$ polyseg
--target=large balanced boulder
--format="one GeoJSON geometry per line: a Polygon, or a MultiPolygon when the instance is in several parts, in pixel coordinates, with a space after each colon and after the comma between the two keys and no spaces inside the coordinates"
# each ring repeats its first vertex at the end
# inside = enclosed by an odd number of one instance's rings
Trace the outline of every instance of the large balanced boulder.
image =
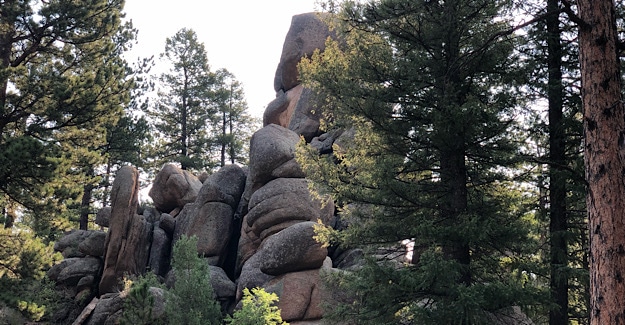
{"type": "Polygon", "coordinates": [[[249,177],[254,186],[254,190],[273,179],[279,178],[304,177],[305,175],[295,160],[295,150],[296,146],[299,141],[299,136],[292,131],[278,125],[270,124],[255,133],[252,137],[250,145],[250,156],[249,177]]]}
{"type": "Polygon", "coordinates": [[[119,280],[124,276],[142,274],[147,264],[151,237],[152,224],[146,221],[144,217],[136,214],[138,204],[139,182],[139,173],[134,167],[124,166],[119,170],[113,183],[111,194],[111,213],[110,226],[106,238],[106,249],[104,257],[104,268],[100,282],[99,290],[101,294],[119,291],[119,280]]]}
{"type": "Polygon", "coordinates": [[[310,57],[316,49],[324,50],[326,39],[333,34],[329,29],[327,24],[322,20],[326,17],[319,13],[305,13],[293,16],[289,30],[286,35],[279,63],[275,74],[274,83],[274,88],[277,93],[279,90],[287,91],[299,84],[299,78],[297,65],[301,59],[306,56],[310,57]]]}
{"type": "Polygon", "coordinates": [[[181,208],[188,203],[194,202],[202,185],[198,178],[189,172],[181,169],[174,165],[166,163],[156,176],[149,194],[152,199],[155,206],[159,211],[168,213],[177,208],[181,208]]]}

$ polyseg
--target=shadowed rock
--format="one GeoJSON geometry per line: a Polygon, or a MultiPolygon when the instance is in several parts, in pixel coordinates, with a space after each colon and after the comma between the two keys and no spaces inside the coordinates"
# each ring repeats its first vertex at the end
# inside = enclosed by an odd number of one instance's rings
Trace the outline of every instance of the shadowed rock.
{"type": "Polygon", "coordinates": [[[202,185],[198,178],[193,175],[189,172],[181,169],[171,164],[166,164],[156,176],[153,185],[149,192],[149,196],[151,197],[156,208],[162,212],[170,212],[177,208],[181,208],[188,203],[194,202],[202,185]]]}
{"type": "Polygon", "coordinates": [[[57,251],[61,252],[64,258],[91,256],[103,256],[104,250],[105,238],[106,234],[102,231],[88,230],[72,230],[55,243],[54,248],[57,251]]]}
{"type": "Polygon", "coordinates": [[[184,235],[198,237],[197,252],[207,258],[211,265],[221,265],[225,259],[227,246],[233,231],[233,221],[234,213],[243,192],[245,185],[246,175],[243,169],[236,165],[228,165],[208,177],[202,187],[195,202],[192,204],[193,208],[188,209],[186,205],[183,213],[178,216],[174,233],[174,241],[184,235]]]}
{"type": "Polygon", "coordinates": [[[48,270],[47,274],[48,278],[59,284],[62,284],[68,286],[77,286],[81,279],[85,277],[91,277],[99,275],[102,263],[101,258],[92,257],[80,258],[77,257],[73,258],[68,258],[53,266],[48,270]]]}
{"type": "Polygon", "coordinates": [[[327,248],[324,247],[314,239],[315,233],[314,228],[316,223],[308,221],[295,224],[267,238],[261,245],[257,253],[261,262],[259,266],[262,272],[271,275],[279,275],[291,272],[320,268],[327,256],[327,248]]]}
{"type": "Polygon", "coordinates": [[[147,264],[151,237],[152,225],[146,221],[144,217],[136,214],[138,204],[139,176],[136,169],[126,165],[120,169],[116,176],[111,193],[111,203],[112,208],[109,231],[106,238],[106,248],[104,260],[104,268],[99,288],[101,294],[119,291],[118,282],[124,275],[137,275],[143,273],[147,264]]]}

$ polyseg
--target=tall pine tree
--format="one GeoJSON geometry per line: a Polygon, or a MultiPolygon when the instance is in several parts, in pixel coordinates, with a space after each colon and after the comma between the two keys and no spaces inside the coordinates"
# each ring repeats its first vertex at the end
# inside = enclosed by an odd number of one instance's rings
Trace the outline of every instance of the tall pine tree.
{"type": "Polygon", "coordinates": [[[527,83],[528,97],[537,99],[531,104],[530,118],[525,119],[529,129],[530,144],[536,147],[531,155],[532,167],[539,171],[537,183],[542,193],[536,197],[538,219],[545,222],[542,236],[546,241],[543,246],[546,270],[537,274],[545,274],[554,308],[549,311],[549,324],[568,324],[570,319],[583,324],[588,322],[587,307],[588,292],[586,215],[584,202],[585,186],[583,171],[581,105],[579,90],[579,71],[578,50],[574,25],[562,17],[562,9],[559,1],[524,2],[525,9],[532,15],[543,18],[533,24],[526,35],[527,43],[520,48],[526,60],[529,79],[527,83]]]}
{"type": "Polygon", "coordinates": [[[619,55],[621,43],[618,37],[616,17],[615,2],[610,0],[577,0],[579,16],[570,13],[569,17],[577,23],[579,28],[580,59],[584,130],[584,153],[586,177],[588,183],[587,202],[590,238],[590,324],[618,324],[625,323],[625,313],[619,299],[625,295],[625,284],[623,280],[623,271],[625,267],[625,229],[623,225],[625,206],[625,182],[623,181],[625,168],[625,106],[623,102],[621,66],[619,55]]]}
{"type": "Polygon", "coordinates": [[[46,1],[36,6],[30,1],[3,1],[0,16],[0,197],[2,213],[7,223],[18,213],[30,215],[36,230],[45,230],[48,219],[63,212],[67,205],[78,198],[82,189],[80,184],[91,181],[81,168],[97,162],[100,156],[92,149],[105,142],[105,125],[113,123],[121,116],[122,109],[129,99],[129,92],[133,85],[126,64],[120,56],[127,48],[128,41],[134,37],[134,30],[121,22],[123,1],[91,1],[83,3],[58,0],[46,1]]]}
{"type": "Polygon", "coordinates": [[[217,123],[213,126],[214,144],[215,148],[220,154],[220,166],[222,167],[228,162],[231,164],[238,163],[245,164],[247,161],[247,153],[249,150],[249,142],[254,131],[259,128],[260,121],[250,116],[246,109],[248,109],[242,84],[226,69],[221,69],[216,72],[217,84],[218,85],[215,93],[215,99],[218,109],[218,116],[215,120],[217,123]]]}
{"type": "Polygon", "coordinates": [[[527,239],[517,192],[509,177],[516,150],[512,140],[516,99],[513,42],[501,36],[510,28],[502,17],[507,1],[417,1],[385,0],[362,3],[344,2],[335,20],[340,42],[328,42],[326,51],[300,63],[303,83],[314,90],[323,109],[327,128],[346,128],[354,135],[338,142],[333,158],[317,157],[314,152],[300,150],[300,161],[320,192],[333,195],[349,227],[335,236],[340,245],[362,247],[378,253],[404,239],[414,239],[415,247],[412,265],[400,267],[387,259],[370,260],[362,269],[346,277],[347,286],[356,296],[355,302],[336,311],[342,319],[357,319],[360,324],[392,324],[409,320],[421,324],[480,324],[488,321],[494,311],[524,302],[531,290],[522,286],[519,251],[527,239]]]}
{"type": "Polygon", "coordinates": [[[178,162],[183,169],[201,170],[206,167],[211,167],[217,164],[212,159],[209,126],[213,121],[217,112],[217,106],[213,103],[216,79],[214,74],[210,70],[205,46],[198,39],[194,30],[183,28],[174,35],[166,40],[165,52],[161,56],[172,66],[168,72],[161,74],[159,81],[158,101],[149,107],[148,113],[157,132],[157,141],[153,154],[157,160],[157,169],[162,163],[171,162],[178,162]]]}

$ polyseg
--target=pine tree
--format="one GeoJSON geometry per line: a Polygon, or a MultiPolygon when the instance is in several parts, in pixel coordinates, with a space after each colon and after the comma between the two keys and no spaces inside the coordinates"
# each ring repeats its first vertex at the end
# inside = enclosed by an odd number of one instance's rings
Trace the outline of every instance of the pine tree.
{"type": "Polygon", "coordinates": [[[172,268],[175,273],[176,280],[174,286],[169,292],[166,304],[166,313],[169,324],[186,324],[193,325],[207,324],[216,325],[221,323],[221,313],[219,303],[214,299],[214,295],[210,279],[210,273],[208,265],[197,253],[197,237],[188,237],[184,236],[175,242],[172,253],[172,268]]]}
{"type": "Polygon", "coordinates": [[[621,42],[618,38],[615,5],[614,1],[606,0],[595,1],[581,0],[577,2],[579,16],[570,13],[569,17],[579,25],[579,38],[584,129],[584,152],[586,176],[588,182],[587,203],[589,219],[590,245],[590,324],[614,324],[625,323],[625,315],[619,298],[625,295],[625,285],[622,274],[625,264],[625,228],[623,224],[625,205],[625,182],[623,182],[625,138],[623,131],[625,127],[625,106],[623,102],[620,60],[618,53],[621,42]]]}
{"type": "Polygon", "coordinates": [[[35,5],[31,1],[3,1],[0,17],[0,190],[3,202],[13,202],[30,214],[36,226],[46,228],[44,220],[57,216],[70,204],[78,199],[83,182],[90,181],[80,168],[98,161],[99,154],[90,150],[104,142],[106,123],[114,123],[119,117],[132,87],[132,80],[127,77],[127,67],[121,56],[135,33],[130,24],[121,24],[123,1],[91,1],[84,3],[54,0],[35,5]]]}
{"type": "Polygon", "coordinates": [[[334,157],[317,157],[315,152],[300,150],[299,160],[322,194],[331,194],[341,208],[342,217],[349,226],[337,236],[340,245],[364,247],[377,255],[405,239],[415,240],[415,250],[411,265],[399,267],[389,258],[370,259],[366,266],[344,279],[356,296],[354,303],[337,312],[341,319],[356,319],[359,324],[391,324],[408,320],[422,324],[475,324],[487,322],[489,312],[528,301],[532,290],[521,285],[520,252],[527,235],[519,206],[520,196],[509,176],[512,171],[516,149],[510,136],[514,131],[514,111],[516,104],[514,42],[501,36],[509,29],[502,14],[508,3],[503,1],[372,1],[363,4],[344,2],[336,22],[340,42],[328,42],[324,52],[300,63],[302,80],[317,93],[328,128],[345,128],[354,134],[335,148],[334,157]]]}
{"type": "Polygon", "coordinates": [[[160,56],[172,65],[169,72],[161,74],[159,81],[158,101],[148,109],[148,113],[154,126],[158,132],[154,155],[157,160],[156,169],[166,162],[179,162],[182,169],[200,170],[206,167],[213,167],[217,162],[210,160],[213,155],[210,151],[211,145],[211,136],[207,127],[215,118],[217,109],[213,102],[216,78],[210,69],[204,44],[198,41],[195,31],[184,28],[166,40],[165,52],[160,56]]]}
{"type": "Polygon", "coordinates": [[[215,138],[214,142],[216,147],[216,151],[220,152],[220,166],[224,167],[227,161],[232,164],[237,163],[246,164],[248,148],[252,133],[258,128],[259,123],[258,119],[254,119],[247,111],[248,108],[245,99],[242,85],[230,72],[225,69],[221,69],[216,72],[217,84],[217,89],[215,93],[215,100],[218,107],[219,118],[215,119],[216,123],[213,127],[215,138]]]}
{"type": "Polygon", "coordinates": [[[548,241],[541,246],[546,248],[544,258],[549,268],[537,274],[548,274],[547,280],[552,300],[556,307],[549,311],[549,324],[568,324],[570,319],[583,323],[587,323],[587,253],[586,215],[584,202],[585,186],[583,174],[581,104],[579,90],[579,67],[577,43],[573,24],[563,19],[558,0],[530,4],[526,2],[527,10],[536,16],[543,15],[527,32],[528,43],[521,48],[527,59],[527,67],[530,77],[527,83],[528,97],[537,98],[528,117],[529,136],[538,151],[531,154],[532,167],[539,172],[537,183],[541,191],[536,200],[539,219],[545,222],[545,231],[540,235],[548,241]],[[547,103],[546,110],[541,100],[547,103]]]}

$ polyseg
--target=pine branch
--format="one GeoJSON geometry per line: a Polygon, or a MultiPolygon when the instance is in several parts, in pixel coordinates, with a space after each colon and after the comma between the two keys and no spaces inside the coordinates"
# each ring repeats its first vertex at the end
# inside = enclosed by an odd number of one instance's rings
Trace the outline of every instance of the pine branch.
{"type": "Polygon", "coordinates": [[[587,23],[572,10],[572,5],[570,1],[568,0],[561,0],[561,1],[564,6],[562,9],[563,12],[566,13],[570,20],[574,22],[576,24],[581,28],[587,28],[591,26],[587,23]]]}

